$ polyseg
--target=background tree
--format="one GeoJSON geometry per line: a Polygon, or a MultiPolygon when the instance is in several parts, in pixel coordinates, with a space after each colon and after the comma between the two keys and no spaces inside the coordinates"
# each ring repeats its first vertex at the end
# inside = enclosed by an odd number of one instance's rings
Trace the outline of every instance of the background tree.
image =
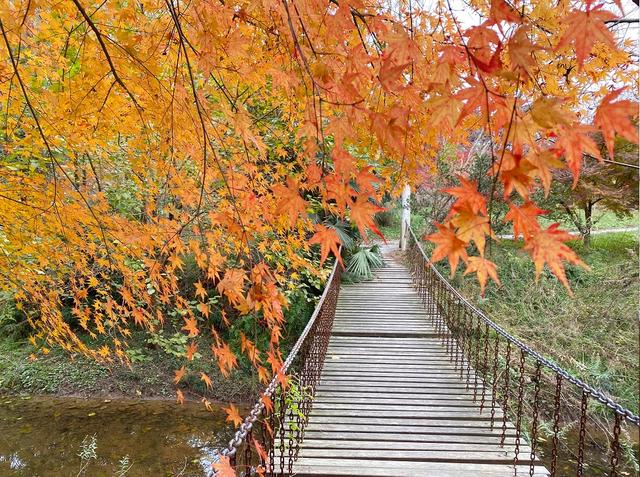
{"type": "MultiPolygon", "coordinates": [[[[615,140],[615,161],[632,167],[609,163],[602,164],[592,159],[585,160],[581,170],[581,179],[573,188],[573,179],[567,170],[559,170],[553,173],[554,180],[549,197],[539,201],[541,207],[549,209],[549,218],[568,218],[582,236],[585,246],[589,246],[593,226],[597,224],[605,211],[613,212],[619,217],[630,217],[633,211],[638,210],[638,146],[622,138],[615,140]]],[[[604,157],[608,157],[601,136],[596,140],[604,157]]]]}

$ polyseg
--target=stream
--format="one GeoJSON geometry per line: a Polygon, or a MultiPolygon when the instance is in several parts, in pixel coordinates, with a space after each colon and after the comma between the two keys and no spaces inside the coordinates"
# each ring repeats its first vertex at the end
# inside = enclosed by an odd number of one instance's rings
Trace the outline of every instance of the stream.
{"type": "Polygon", "coordinates": [[[213,412],[206,410],[203,404],[196,402],[181,405],[173,402],[156,400],[86,399],[69,398],[0,396],[0,477],[73,477],[77,476],[110,477],[166,476],[195,477],[206,476],[211,468],[213,450],[229,440],[234,430],[225,422],[226,413],[219,407],[213,407],[213,412]],[[84,461],[80,456],[81,452],[85,455],[84,461]]]}

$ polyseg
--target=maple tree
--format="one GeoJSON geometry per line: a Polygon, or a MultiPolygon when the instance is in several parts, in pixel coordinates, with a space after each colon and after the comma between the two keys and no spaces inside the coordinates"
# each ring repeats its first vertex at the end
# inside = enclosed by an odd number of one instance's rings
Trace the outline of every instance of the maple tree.
{"type": "MultiPolygon", "coordinates": [[[[620,217],[630,216],[634,210],[638,210],[638,170],[625,165],[634,165],[638,157],[638,146],[619,136],[615,141],[615,163],[600,163],[594,160],[585,160],[581,169],[581,179],[573,189],[571,173],[565,170],[558,170],[553,173],[554,181],[548,197],[538,200],[539,205],[548,210],[548,216],[556,220],[567,218],[580,234],[586,247],[590,245],[592,227],[601,220],[605,212],[609,211],[620,217]]],[[[598,134],[594,139],[598,146],[603,157],[610,157],[602,136],[598,134]]]]}
{"type": "MultiPolygon", "coordinates": [[[[447,0],[433,2],[345,0],[178,1],[17,0],[0,5],[0,83],[2,143],[0,177],[0,276],[33,326],[33,342],[53,344],[103,360],[126,359],[127,340],[133,327],[156,331],[176,309],[188,341],[188,361],[198,352],[197,339],[205,334],[213,340],[210,351],[224,375],[236,368],[238,358],[220,330],[233,325],[234,316],[251,315],[269,332],[266,346],[243,337],[241,350],[265,382],[283,363],[279,345],[287,302],[285,291],[298,272],[326,278],[322,263],[339,249],[339,235],[321,221],[328,216],[351,221],[361,234],[377,231],[373,219],[385,191],[397,196],[403,183],[415,184],[432,172],[442,143],[468,146],[472,130],[488,138],[489,174],[494,187],[488,197],[478,192],[476,183],[460,177],[460,186],[448,191],[454,199],[450,211],[429,239],[438,244],[433,260],[448,258],[453,273],[461,260],[483,285],[499,275],[484,250],[494,231],[490,211],[499,186],[510,209],[508,217],[539,270],[545,265],[566,284],[563,262],[581,263],[564,243],[569,236],[555,227],[541,228],[532,194],[539,186],[549,191],[553,169],[567,170],[578,183],[584,154],[603,158],[590,133],[600,129],[610,150],[615,134],[637,142],[636,106],[631,96],[638,72],[629,55],[630,44],[617,42],[608,27],[621,11],[619,3],[473,0],[461,10],[447,0]],[[191,260],[198,269],[197,285],[185,291],[178,278],[191,260]],[[81,339],[80,333],[110,338],[101,342],[81,339]],[[320,260],[310,251],[319,244],[320,260]]],[[[189,372],[210,387],[210,376],[187,368],[176,371],[176,384],[189,372]]]]}

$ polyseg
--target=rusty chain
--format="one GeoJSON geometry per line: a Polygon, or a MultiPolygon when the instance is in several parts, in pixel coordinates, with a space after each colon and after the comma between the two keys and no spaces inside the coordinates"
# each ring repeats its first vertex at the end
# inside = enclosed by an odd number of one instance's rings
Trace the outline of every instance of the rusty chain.
{"type": "Polygon", "coordinates": [[[467,310],[475,315],[487,324],[500,336],[520,349],[544,367],[558,375],[564,380],[576,386],[582,391],[586,392],[588,395],[613,411],[616,415],[620,415],[627,422],[640,426],[640,416],[625,408],[611,399],[603,393],[574,376],[564,369],[541,355],[523,342],[509,333],[490,319],[486,314],[469,302],[436,268],[430,261],[416,236],[414,231],[410,228],[411,245],[417,249],[416,256],[446,290],[462,303],[467,310]]]}
{"type": "MultiPolygon", "coordinates": [[[[268,427],[271,431],[262,434],[269,462],[266,469],[268,475],[276,475],[276,450],[280,452],[279,459],[280,474],[290,467],[297,454],[298,442],[292,443],[292,432],[288,437],[289,451],[287,456],[289,462],[285,463],[285,438],[284,433],[288,427],[286,423],[285,398],[279,376],[288,374],[295,359],[303,355],[301,381],[305,387],[309,386],[311,395],[315,392],[315,385],[320,375],[320,368],[323,363],[331,327],[331,323],[323,323],[327,321],[333,321],[339,288],[342,268],[336,260],[323,292],[306,326],[286,359],[236,432],[227,447],[215,451],[214,462],[223,457],[229,457],[233,461],[239,448],[243,445],[249,446],[248,439],[254,426],[262,418],[264,422],[262,428],[268,427]],[[275,405],[276,398],[281,410],[268,412],[266,402],[273,400],[275,405]],[[278,447],[270,441],[279,436],[278,447]]],[[[310,410],[310,397],[300,404],[302,409],[310,410]]],[[[304,434],[302,428],[296,435],[304,434]]],[[[300,419],[300,424],[304,424],[304,419],[300,419]]]]}

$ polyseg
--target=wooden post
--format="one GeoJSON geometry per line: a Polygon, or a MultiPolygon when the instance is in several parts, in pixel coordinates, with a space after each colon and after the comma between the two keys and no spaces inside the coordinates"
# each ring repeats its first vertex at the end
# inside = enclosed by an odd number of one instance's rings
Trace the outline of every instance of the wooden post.
{"type": "Polygon", "coordinates": [[[407,249],[410,224],[410,197],[411,191],[410,187],[407,183],[403,189],[401,202],[402,208],[402,215],[400,237],[400,247],[403,251],[407,249]]]}

